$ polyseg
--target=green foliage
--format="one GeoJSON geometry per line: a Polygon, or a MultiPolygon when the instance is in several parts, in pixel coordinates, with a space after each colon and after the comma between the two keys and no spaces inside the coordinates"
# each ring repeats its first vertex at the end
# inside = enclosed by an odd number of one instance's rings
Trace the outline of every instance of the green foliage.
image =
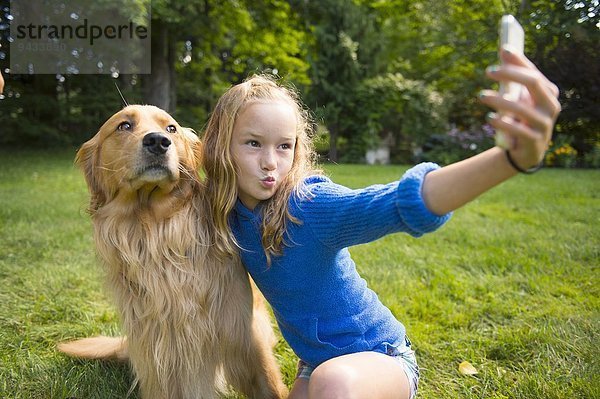
{"type": "Polygon", "coordinates": [[[590,151],[586,152],[584,159],[583,165],[592,168],[600,168],[600,140],[596,140],[594,144],[590,151]]]}
{"type": "MultiPolygon", "coordinates": [[[[275,0],[268,3],[250,1],[228,2],[213,1],[195,2],[176,0],[152,1],[153,26],[160,26],[168,31],[169,47],[174,52],[172,70],[168,77],[175,77],[179,102],[174,114],[182,124],[200,130],[219,96],[233,83],[237,83],[251,74],[268,70],[277,73],[301,87],[309,84],[305,44],[311,41],[287,1],[275,0]]],[[[0,143],[15,144],[22,146],[43,147],[50,145],[79,144],[122,105],[111,78],[106,75],[63,76],[41,75],[28,76],[8,74],[4,100],[0,100],[0,143]],[[27,128],[25,135],[22,126],[27,128]]],[[[129,103],[145,102],[141,87],[155,84],[155,75],[125,76],[121,75],[117,81],[129,103]]],[[[128,3],[122,10],[135,18],[147,3],[147,0],[128,3]]],[[[0,68],[4,69],[9,64],[0,57],[0,68]]],[[[2,40],[3,48],[11,52],[7,41],[2,40]]]]}
{"type": "Polygon", "coordinates": [[[325,123],[330,134],[330,145],[329,158],[336,162],[338,158],[338,145],[340,140],[352,143],[351,148],[346,148],[346,156],[356,160],[362,158],[362,154],[354,154],[354,150],[364,148],[364,136],[355,134],[362,121],[355,114],[356,91],[363,79],[373,73],[373,67],[376,57],[375,24],[374,15],[366,8],[350,0],[326,0],[318,2],[293,2],[303,15],[314,38],[314,45],[309,52],[310,72],[312,83],[306,99],[309,105],[325,123]]]}
{"type": "Polygon", "coordinates": [[[401,162],[412,162],[412,145],[420,145],[434,132],[441,132],[445,128],[447,117],[441,96],[421,81],[406,80],[400,73],[377,76],[373,78],[364,80],[358,88],[356,115],[361,115],[365,122],[359,127],[354,127],[356,131],[354,138],[362,133],[368,135],[367,143],[372,147],[379,142],[378,138],[392,137],[395,144],[392,149],[392,157],[401,162]]]}
{"type": "Polygon", "coordinates": [[[127,100],[132,103],[140,101],[139,90],[129,84],[131,76],[122,76],[118,79],[113,79],[107,75],[85,75],[59,76],[59,80],[55,75],[20,75],[11,77],[6,99],[0,101],[0,124],[3,128],[0,132],[0,144],[18,147],[30,147],[47,148],[79,145],[96,133],[103,122],[124,105],[115,85],[119,86],[127,100]]]}
{"type": "Polygon", "coordinates": [[[188,12],[189,16],[184,25],[191,29],[177,30],[178,52],[176,67],[177,77],[178,107],[175,115],[187,125],[201,129],[220,95],[233,84],[240,82],[253,73],[270,72],[281,76],[301,87],[305,86],[309,83],[305,44],[310,40],[300,23],[298,17],[290,8],[289,4],[282,0],[275,0],[267,3],[250,1],[213,3],[204,1],[204,8],[197,4],[194,12],[188,12]]]}
{"type": "Polygon", "coordinates": [[[450,1],[427,0],[423,1],[396,0],[381,2],[372,1],[381,16],[388,52],[381,55],[386,57],[390,72],[399,71],[409,79],[425,81],[444,95],[449,111],[449,122],[462,127],[480,124],[483,119],[484,111],[475,100],[477,92],[490,84],[483,74],[484,68],[497,61],[497,26],[501,15],[507,11],[514,12],[519,2],[511,1],[506,7],[499,1],[474,1],[470,0],[450,1]]]}
{"type": "Polygon", "coordinates": [[[585,164],[586,159],[585,154],[593,152],[596,145],[600,140],[600,78],[598,63],[600,59],[600,7],[597,1],[583,1],[563,0],[554,2],[537,0],[531,2],[527,24],[529,37],[528,48],[534,61],[561,90],[560,100],[563,108],[558,120],[556,132],[561,135],[568,135],[573,139],[572,144],[579,154],[579,165],[585,164]]]}
{"type": "Polygon", "coordinates": [[[421,161],[426,161],[435,162],[444,165],[451,164],[473,156],[485,150],[494,146],[494,129],[489,125],[483,125],[464,130],[454,127],[444,134],[430,135],[422,147],[422,152],[418,158],[421,161]]]}
{"type": "Polygon", "coordinates": [[[576,163],[577,152],[571,145],[573,140],[572,137],[561,135],[557,135],[551,143],[545,157],[545,161],[546,165],[551,166],[570,168],[574,167],[576,163]]]}
{"type": "MultiPolygon", "coordinates": [[[[487,110],[476,99],[478,91],[489,86],[496,87],[484,75],[484,68],[497,62],[497,30],[499,17],[505,13],[515,14],[524,27],[526,35],[526,53],[561,90],[562,112],[557,122],[556,134],[572,137],[571,145],[577,152],[576,166],[596,166],[600,131],[598,64],[600,45],[597,39],[600,9],[596,1],[552,0],[465,0],[451,1],[423,0],[323,0],[219,1],[157,0],[150,3],[153,26],[166,32],[165,54],[156,57],[168,60],[168,67],[159,75],[120,76],[117,81],[130,103],[149,101],[148,88],[161,87],[165,79],[172,84],[158,96],[176,97],[175,115],[181,123],[200,131],[220,95],[230,86],[257,72],[275,72],[298,87],[306,102],[330,133],[329,158],[356,162],[363,158],[365,149],[392,130],[401,137],[396,160],[406,160],[413,147],[418,146],[426,136],[439,134],[438,121],[465,130],[482,124],[487,110]],[[385,105],[365,92],[376,91],[369,85],[390,80],[390,76],[402,76],[406,82],[413,82],[412,97],[385,93],[385,105]],[[436,98],[430,122],[426,119],[428,98],[436,92],[443,103],[439,115],[436,98]],[[389,105],[387,116],[382,109],[389,105]]],[[[6,78],[5,98],[0,100],[0,143],[7,145],[46,147],[81,142],[121,105],[110,76],[15,75],[9,72],[10,44],[8,40],[8,0],[0,0],[0,67],[6,78]]],[[[119,1],[121,12],[135,20],[145,18],[149,0],[119,1]]],[[[103,0],[91,4],[92,9],[99,9],[113,0],[103,0]]]]}

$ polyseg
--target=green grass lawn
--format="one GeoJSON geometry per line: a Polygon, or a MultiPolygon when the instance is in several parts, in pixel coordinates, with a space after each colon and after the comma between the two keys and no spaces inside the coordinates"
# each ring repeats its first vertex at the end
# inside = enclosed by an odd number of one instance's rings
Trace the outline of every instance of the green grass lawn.
{"type": "MultiPolygon", "coordinates": [[[[600,284],[598,272],[600,253],[600,170],[554,170],[548,169],[532,176],[518,176],[456,212],[451,221],[436,233],[417,239],[397,234],[351,250],[361,272],[383,301],[406,326],[417,353],[422,372],[419,398],[600,398],[599,332],[600,326],[600,284]],[[457,366],[466,359],[478,370],[477,376],[462,376],[457,366]]],[[[103,290],[100,271],[96,265],[89,218],[86,212],[87,194],[82,175],[73,166],[74,151],[14,153],[0,151],[0,398],[124,398],[133,379],[127,365],[69,359],[56,352],[55,343],[61,340],[98,334],[119,334],[119,323],[109,299],[103,290]]],[[[338,165],[325,168],[336,182],[354,187],[397,179],[406,168],[338,165]]],[[[297,359],[282,340],[276,349],[287,383],[291,384],[297,359]]]]}

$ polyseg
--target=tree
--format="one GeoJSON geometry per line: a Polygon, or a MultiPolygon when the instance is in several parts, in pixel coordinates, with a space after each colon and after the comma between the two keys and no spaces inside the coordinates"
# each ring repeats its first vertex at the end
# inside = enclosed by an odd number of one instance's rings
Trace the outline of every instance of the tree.
{"type": "Polygon", "coordinates": [[[586,1],[562,0],[556,2],[533,0],[528,9],[529,20],[527,21],[530,35],[529,47],[534,61],[539,67],[560,89],[560,101],[563,108],[558,120],[556,131],[560,134],[571,138],[573,147],[577,149],[581,162],[586,153],[591,152],[600,140],[600,87],[600,30],[600,6],[596,0],[586,1]]]}
{"type": "MultiPolygon", "coordinates": [[[[219,96],[229,87],[256,72],[273,72],[296,84],[307,103],[324,122],[330,133],[330,160],[360,158],[367,147],[375,144],[383,130],[394,131],[397,136],[418,143],[425,135],[439,133],[440,128],[420,129],[428,123],[411,117],[426,118],[427,112],[415,112],[408,118],[402,100],[374,87],[397,88],[397,80],[414,83],[420,93],[437,93],[448,113],[447,122],[462,131],[476,130],[483,122],[487,109],[476,101],[478,91],[493,84],[484,75],[484,67],[497,62],[497,29],[500,16],[505,13],[514,13],[525,28],[526,53],[560,89],[563,108],[556,130],[579,151],[581,158],[599,146],[599,81],[598,0],[459,0],[453,1],[421,0],[272,0],[265,2],[246,0],[152,0],[152,73],[148,75],[119,75],[116,79],[106,75],[17,75],[6,70],[10,54],[8,35],[8,0],[0,1],[0,66],[5,73],[5,99],[0,101],[0,142],[40,145],[79,143],[91,134],[105,118],[122,105],[114,85],[115,81],[129,102],[153,103],[171,111],[182,124],[201,129],[219,96]],[[392,110],[385,115],[376,107],[388,107],[392,110]]],[[[121,0],[120,12],[132,18],[145,18],[150,0],[121,0]]],[[[99,0],[88,6],[100,8],[115,0],[99,0]]]]}
{"type": "Polygon", "coordinates": [[[359,100],[356,113],[362,115],[365,121],[363,125],[372,131],[371,137],[392,138],[394,144],[392,148],[392,159],[397,162],[410,163],[414,161],[413,152],[416,146],[422,145],[430,135],[443,131],[447,123],[447,117],[446,110],[442,103],[442,97],[423,82],[406,79],[400,73],[394,74],[383,74],[363,81],[358,90],[359,100]]]}
{"type": "Polygon", "coordinates": [[[169,112],[175,112],[177,100],[176,89],[176,75],[175,71],[177,58],[176,51],[176,43],[186,36],[198,35],[201,30],[207,26],[210,1],[192,3],[184,0],[154,0],[152,4],[152,14],[151,22],[152,26],[151,37],[151,74],[141,76],[144,96],[144,103],[155,105],[169,112]]]}
{"type": "Polygon", "coordinates": [[[432,85],[436,91],[442,93],[449,109],[449,123],[465,127],[482,123],[486,111],[476,100],[477,92],[492,83],[485,77],[484,71],[487,66],[497,62],[498,24],[500,17],[505,13],[517,13],[521,5],[520,1],[481,1],[467,0],[447,1],[427,0],[422,1],[394,0],[375,3],[384,27],[383,31],[388,48],[386,63],[389,67],[389,73],[400,73],[410,80],[421,80],[432,85]]]}
{"type": "MultiPolygon", "coordinates": [[[[6,0],[1,0],[0,8],[0,67],[6,75],[6,85],[4,97],[0,104],[0,143],[15,146],[55,147],[81,143],[97,130],[100,122],[120,107],[121,102],[110,75],[22,74],[16,74],[10,70],[10,45],[8,26],[13,20],[6,0]]],[[[139,1],[124,1],[116,8],[121,14],[131,18],[136,14],[135,8],[143,3],[139,1]]],[[[66,2],[57,5],[62,7],[67,16],[74,14],[80,14],[82,5],[75,2],[66,2]]],[[[86,12],[92,13],[103,7],[103,2],[100,1],[87,5],[86,12]]],[[[79,66],[74,61],[73,66],[79,66]]]]}
{"type": "Polygon", "coordinates": [[[375,64],[376,41],[373,33],[376,28],[374,17],[370,9],[350,0],[325,0],[318,2],[293,2],[307,23],[307,28],[314,36],[314,45],[309,53],[310,71],[312,82],[307,98],[309,104],[324,121],[329,131],[330,139],[329,160],[338,161],[338,139],[342,137],[352,140],[361,140],[360,135],[365,131],[354,113],[353,104],[357,101],[356,91],[362,80],[376,71],[375,64]]]}
{"type": "Polygon", "coordinates": [[[181,98],[176,115],[182,120],[198,127],[202,125],[221,94],[234,83],[238,83],[253,73],[269,72],[279,75],[301,87],[309,85],[308,70],[309,66],[306,60],[306,49],[303,44],[311,40],[300,23],[298,15],[292,10],[287,2],[282,0],[274,0],[267,3],[250,1],[223,2],[207,10],[206,21],[195,23],[204,27],[181,37],[179,57],[176,63],[176,69],[178,78],[177,90],[181,98]]]}
{"type": "MultiPolygon", "coordinates": [[[[177,0],[157,0],[152,2],[152,73],[147,75],[131,75],[119,74],[117,78],[106,75],[24,75],[8,73],[4,100],[0,109],[1,143],[41,146],[71,144],[79,144],[93,132],[105,118],[116,111],[122,104],[114,84],[118,84],[128,101],[154,104],[172,112],[185,125],[201,128],[218,97],[226,88],[252,73],[268,70],[279,73],[300,85],[308,84],[308,67],[302,45],[306,34],[286,1],[278,0],[268,2],[207,0],[200,2],[177,0]]],[[[0,0],[0,43],[4,46],[0,51],[0,67],[7,68],[10,49],[8,38],[8,0],[0,0]]],[[[137,0],[123,2],[122,12],[130,18],[147,17],[149,0],[137,0]]],[[[92,5],[101,8],[105,2],[113,4],[112,0],[100,0],[92,5]]],[[[64,2],[68,12],[70,3],[64,2]]],[[[73,2],[77,8],[83,6],[73,2]]]]}

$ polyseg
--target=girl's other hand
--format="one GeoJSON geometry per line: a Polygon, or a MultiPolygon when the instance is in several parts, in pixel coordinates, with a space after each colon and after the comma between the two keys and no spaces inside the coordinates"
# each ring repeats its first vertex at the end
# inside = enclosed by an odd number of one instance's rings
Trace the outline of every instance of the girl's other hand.
{"type": "Polygon", "coordinates": [[[551,139],[555,122],[561,109],[558,99],[559,92],[558,87],[544,76],[531,61],[521,54],[511,51],[509,47],[505,47],[499,52],[504,65],[491,67],[486,70],[486,74],[492,79],[498,81],[512,81],[522,84],[524,87],[518,100],[504,99],[498,92],[490,90],[482,91],[480,95],[481,102],[489,106],[497,112],[488,114],[488,121],[495,129],[502,130],[506,137],[510,147],[511,158],[523,169],[528,169],[537,165],[542,161],[551,139]]]}

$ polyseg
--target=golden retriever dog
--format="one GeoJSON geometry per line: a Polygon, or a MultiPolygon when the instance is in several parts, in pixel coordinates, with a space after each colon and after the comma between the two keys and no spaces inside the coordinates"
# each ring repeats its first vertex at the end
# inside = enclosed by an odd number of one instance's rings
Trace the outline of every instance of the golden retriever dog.
{"type": "Polygon", "coordinates": [[[169,114],[153,106],[130,105],[112,116],[92,139],[86,142],[77,153],[76,163],[83,171],[91,195],[89,211],[93,221],[96,250],[107,275],[107,285],[113,293],[127,339],[103,337],[89,338],[58,345],[61,351],[75,357],[129,359],[143,398],[214,398],[231,387],[251,398],[282,398],[288,394],[272,351],[274,336],[269,316],[259,295],[254,295],[250,279],[239,259],[220,261],[212,254],[205,221],[210,215],[203,194],[204,187],[199,175],[201,144],[195,133],[181,127],[169,114]]]}

